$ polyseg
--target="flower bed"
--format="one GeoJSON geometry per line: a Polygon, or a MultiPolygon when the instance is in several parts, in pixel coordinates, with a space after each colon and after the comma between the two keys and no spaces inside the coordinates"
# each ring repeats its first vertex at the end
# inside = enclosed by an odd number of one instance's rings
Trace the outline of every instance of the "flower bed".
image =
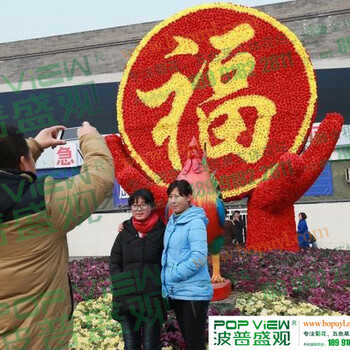
{"type": "MultiPolygon", "coordinates": [[[[242,250],[226,250],[222,252],[222,275],[230,279],[233,285],[234,295],[232,303],[212,303],[209,309],[209,315],[331,315],[350,314],[349,306],[350,302],[350,251],[320,250],[301,251],[297,253],[285,252],[252,253],[242,250]]],[[[74,314],[75,330],[70,349],[78,350],[87,349],[124,349],[120,324],[112,319],[110,315],[111,301],[109,274],[109,257],[102,258],[88,258],[70,262],[73,289],[76,306],[74,314]]],[[[170,312],[162,333],[162,338],[163,349],[182,349],[184,343],[173,313],[170,312]]]]}
{"type": "MultiPolygon", "coordinates": [[[[112,300],[111,294],[108,293],[95,300],[90,300],[79,303],[74,312],[74,336],[71,343],[71,350],[113,349],[122,350],[124,346],[120,324],[112,319],[110,313],[110,307],[112,300]]],[[[256,293],[241,293],[237,294],[234,305],[229,306],[218,303],[218,304],[209,308],[209,315],[257,315],[255,316],[276,315],[292,316],[295,315],[307,315],[314,316],[319,315],[338,316],[342,314],[327,309],[323,309],[311,304],[303,302],[293,302],[282,296],[258,292],[256,293]]],[[[168,319],[165,323],[162,332],[161,338],[163,346],[163,350],[168,349],[179,350],[184,349],[184,341],[182,337],[176,320],[173,313],[170,311],[168,319]]]]}
{"type": "Polygon", "coordinates": [[[333,316],[339,316],[342,314],[328,309],[323,309],[307,302],[300,302],[292,301],[284,297],[284,296],[271,293],[255,292],[257,293],[239,293],[235,302],[235,306],[240,310],[242,315],[265,316],[269,315],[288,316],[294,316],[298,315],[311,316],[320,316],[324,315],[333,316]]]}
{"type": "MultiPolygon", "coordinates": [[[[296,253],[292,252],[280,252],[276,251],[264,253],[250,253],[245,250],[222,250],[222,275],[232,281],[234,291],[241,292],[256,292],[260,291],[273,292],[277,294],[283,294],[297,301],[305,301],[318,306],[327,308],[350,315],[350,251],[325,249],[301,251],[296,253]]],[[[102,258],[88,258],[71,262],[70,267],[75,302],[97,298],[109,290],[109,257],[102,258]]]]}
{"type": "Polygon", "coordinates": [[[70,273],[73,290],[73,294],[74,302],[77,303],[84,300],[95,299],[108,291],[109,291],[110,282],[109,277],[109,257],[105,257],[101,258],[87,258],[79,260],[70,261],[70,273]]]}
{"type": "Polygon", "coordinates": [[[77,350],[114,349],[120,350],[124,349],[124,346],[120,324],[111,318],[110,310],[110,306],[112,302],[111,294],[104,294],[97,299],[81,302],[75,307],[74,314],[74,335],[71,344],[70,349],[77,350]]]}
{"type": "Polygon", "coordinates": [[[264,291],[285,295],[297,301],[305,301],[320,307],[324,307],[345,314],[350,314],[350,252],[342,250],[319,249],[313,250],[304,250],[299,252],[275,251],[264,253],[251,253],[246,250],[222,251],[222,276],[231,280],[234,290],[238,292],[251,292],[264,291]]]}

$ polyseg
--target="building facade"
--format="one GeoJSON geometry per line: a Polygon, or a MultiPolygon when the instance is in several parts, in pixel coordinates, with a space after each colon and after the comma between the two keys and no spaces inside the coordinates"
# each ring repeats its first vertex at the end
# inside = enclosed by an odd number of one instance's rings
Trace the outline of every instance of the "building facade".
{"type": "MultiPolygon", "coordinates": [[[[69,127],[77,126],[84,120],[88,120],[103,134],[118,133],[115,104],[119,85],[126,64],[138,43],[158,22],[151,22],[87,32],[0,44],[1,77],[0,82],[0,124],[6,122],[19,126],[26,136],[34,136],[41,128],[55,124],[63,124],[69,127]]],[[[296,34],[308,51],[316,71],[319,102],[316,123],[323,121],[327,112],[340,112],[344,116],[346,125],[350,127],[350,111],[348,83],[350,79],[350,4],[348,0],[296,0],[257,8],[278,19],[296,34]]],[[[315,231],[320,247],[349,249],[350,242],[349,221],[346,214],[350,208],[350,184],[347,180],[346,169],[350,169],[350,128],[344,127],[342,137],[325,170],[309,192],[299,200],[295,212],[303,211],[308,212],[310,231],[315,231]]],[[[70,251],[72,256],[107,255],[116,235],[116,226],[129,215],[121,204],[125,203],[125,193],[118,188],[114,198],[108,198],[93,216],[70,234],[70,251]],[[81,247],[82,236],[88,237],[86,246],[81,247]],[[98,225],[107,231],[97,235],[98,225]]],[[[71,146],[76,164],[61,163],[59,169],[54,162],[59,156],[47,151],[38,164],[40,175],[55,173],[57,178],[65,178],[78,172],[82,161],[71,146]]],[[[230,204],[230,208],[245,209],[245,199],[230,204]]],[[[198,28],[198,37],[206,29],[198,28]]]]}

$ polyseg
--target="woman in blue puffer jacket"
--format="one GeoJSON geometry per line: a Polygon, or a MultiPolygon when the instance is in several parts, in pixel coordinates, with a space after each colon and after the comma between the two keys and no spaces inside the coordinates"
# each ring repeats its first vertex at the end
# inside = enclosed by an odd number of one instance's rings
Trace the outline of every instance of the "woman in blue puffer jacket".
{"type": "Polygon", "coordinates": [[[167,225],[164,237],[164,248],[162,256],[162,282],[163,296],[169,298],[170,304],[173,308],[188,349],[195,350],[205,350],[205,330],[208,307],[213,294],[213,290],[208,270],[207,259],[208,254],[206,224],[208,220],[202,208],[191,205],[192,189],[189,183],[185,180],[175,180],[168,188],[169,205],[173,213],[167,225]]]}

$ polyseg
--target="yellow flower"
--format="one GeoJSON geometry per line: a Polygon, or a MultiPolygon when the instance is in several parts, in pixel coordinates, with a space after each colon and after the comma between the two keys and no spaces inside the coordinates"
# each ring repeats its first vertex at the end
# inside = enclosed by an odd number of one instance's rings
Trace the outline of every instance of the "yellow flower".
{"type": "Polygon", "coordinates": [[[267,310],[265,309],[264,309],[260,312],[260,316],[267,316],[268,314],[267,310]]]}
{"type": "Polygon", "coordinates": [[[292,308],[288,310],[288,314],[291,315],[298,315],[298,310],[294,308],[292,308]]]}
{"type": "Polygon", "coordinates": [[[259,300],[256,304],[256,306],[255,304],[256,308],[258,308],[259,309],[264,307],[264,303],[263,302],[259,300]]]}
{"type": "Polygon", "coordinates": [[[246,314],[250,315],[251,313],[252,315],[252,308],[249,306],[247,306],[246,309],[246,314]]]}
{"type": "Polygon", "coordinates": [[[287,309],[285,306],[277,305],[274,307],[274,310],[279,314],[285,312],[287,309]]]}

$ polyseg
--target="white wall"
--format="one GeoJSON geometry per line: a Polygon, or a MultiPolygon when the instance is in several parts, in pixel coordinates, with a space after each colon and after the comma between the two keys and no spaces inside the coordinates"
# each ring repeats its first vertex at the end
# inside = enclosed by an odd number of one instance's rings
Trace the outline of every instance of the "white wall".
{"type": "Polygon", "coordinates": [[[307,222],[310,232],[314,234],[317,240],[317,244],[319,248],[331,248],[346,249],[350,250],[350,202],[336,203],[299,204],[295,206],[295,213],[297,217],[299,212],[305,212],[307,216],[307,222]]]}
{"type": "Polygon", "coordinates": [[[93,256],[109,256],[111,251],[112,246],[117,235],[117,228],[119,224],[131,217],[131,214],[127,213],[109,213],[105,214],[94,214],[87,220],[73,230],[68,235],[68,239],[69,253],[70,257],[93,256]]]}
{"type": "MultiPolygon", "coordinates": [[[[309,229],[316,237],[319,248],[331,248],[346,249],[350,250],[350,202],[344,203],[333,203],[301,204],[295,205],[296,225],[298,220],[297,216],[299,212],[305,212],[308,216],[307,221],[309,229]]],[[[109,256],[113,244],[117,233],[117,226],[125,220],[129,219],[131,215],[128,213],[113,213],[109,214],[93,214],[90,221],[87,220],[68,234],[69,253],[71,257],[92,256],[109,256]]]]}

